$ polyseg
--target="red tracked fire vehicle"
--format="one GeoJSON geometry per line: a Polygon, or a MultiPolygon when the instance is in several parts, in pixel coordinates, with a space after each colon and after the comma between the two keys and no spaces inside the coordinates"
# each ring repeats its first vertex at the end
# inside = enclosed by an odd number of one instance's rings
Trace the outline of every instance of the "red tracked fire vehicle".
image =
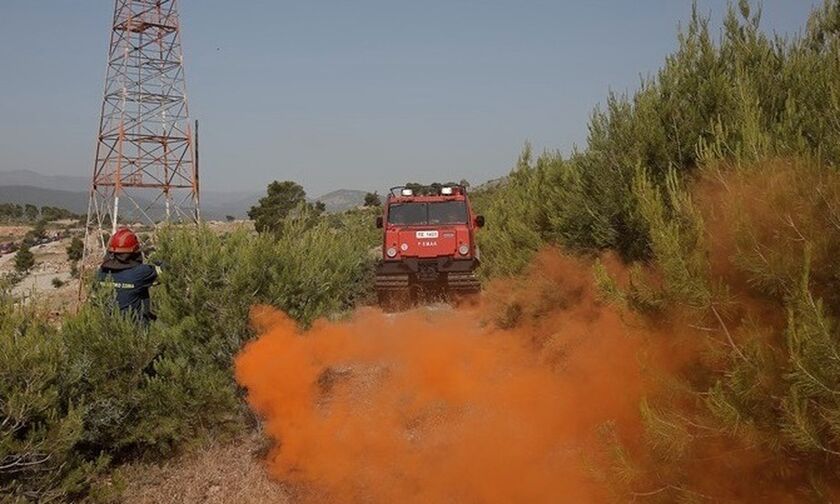
{"type": "Polygon", "coordinates": [[[407,304],[420,293],[463,294],[477,293],[481,286],[474,272],[480,263],[480,255],[475,239],[475,231],[484,225],[484,217],[473,213],[465,187],[458,185],[435,185],[428,187],[393,187],[385,202],[383,215],[377,218],[377,227],[383,229],[382,259],[377,266],[375,283],[380,305],[407,304]]]}

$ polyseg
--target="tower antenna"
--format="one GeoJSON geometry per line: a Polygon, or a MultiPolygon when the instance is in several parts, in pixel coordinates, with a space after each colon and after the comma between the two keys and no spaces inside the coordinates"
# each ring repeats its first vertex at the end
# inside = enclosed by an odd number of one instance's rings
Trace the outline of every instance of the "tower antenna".
{"type": "Polygon", "coordinates": [[[96,146],[87,217],[84,259],[93,259],[96,253],[104,253],[106,237],[124,225],[156,227],[159,222],[198,222],[200,218],[197,156],[188,106],[177,0],[115,0],[103,100],[96,146]]]}

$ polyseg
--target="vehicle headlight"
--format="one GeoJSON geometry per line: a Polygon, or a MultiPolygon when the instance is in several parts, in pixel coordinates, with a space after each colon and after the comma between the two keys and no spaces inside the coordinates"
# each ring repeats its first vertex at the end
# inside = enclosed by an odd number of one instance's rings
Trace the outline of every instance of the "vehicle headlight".
{"type": "Polygon", "coordinates": [[[464,244],[459,247],[459,249],[458,249],[460,254],[465,256],[468,255],[469,251],[470,250],[468,245],[464,244]]]}
{"type": "Polygon", "coordinates": [[[397,254],[397,249],[393,247],[391,247],[387,249],[386,253],[388,257],[392,258],[396,256],[397,254]]]}

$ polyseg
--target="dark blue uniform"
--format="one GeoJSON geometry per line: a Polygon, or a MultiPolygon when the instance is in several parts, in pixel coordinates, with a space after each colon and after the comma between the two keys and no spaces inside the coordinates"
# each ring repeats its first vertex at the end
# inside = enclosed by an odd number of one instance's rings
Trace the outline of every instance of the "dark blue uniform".
{"type": "Polygon", "coordinates": [[[103,266],[98,270],[97,278],[100,283],[112,285],[116,293],[116,300],[122,313],[127,312],[138,315],[143,322],[153,320],[154,316],[151,311],[149,289],[155,282],[157,278],[157,271],[155,267],[147,264],[140,264],[126,269],[111,269],[103,266]]]}

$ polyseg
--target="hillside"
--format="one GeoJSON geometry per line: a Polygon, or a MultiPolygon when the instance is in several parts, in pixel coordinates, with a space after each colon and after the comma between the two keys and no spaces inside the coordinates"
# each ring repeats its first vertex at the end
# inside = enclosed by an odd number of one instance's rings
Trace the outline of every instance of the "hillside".
{"type": "Polygon", "coordinates": [[[359,206],[363,204],[366,191],[344,189],[340,189],[327,193],[313,200],[323,202],[326,207],[327,212],[334,213],[339,213],[359,206]]]}
{"type": "Polygon", "coordinates": [[[83,176],[47,175],[29,170],[11,170],[9,171],[0,171],[0,186],[28,186],[43,189],[87,193],[90,181],[89,177],[83,176]]]}
{"type": "MultiPolygon", "coordinates": [[[[29,170],[0,171],[0,203],[32,204],[38,206],[55,206],[67,209],[77,213],[85,213],[87,209],[89,179],[85,177],[56,175],[46,175],[29,170]]],[[[239,218],[245,218],[248,210],[263,196],[263,191],[231,191],[203,190],[202,195],[202,214],[206,219],[220,220],[229,215],[239,218]]],[[[363,204],[366,192],[358,190],[337,189],[312,200],[324,202],[329,213],[339,213],[363,204]]]]}
{"type": "Polygon", "coordinates": [[[78,214],[85,214],[87,210],[88,196],[87,192],[50,189],[25,185],[0,185],[0,203],[31,204],[38,206],[52,206],[66,209],[78,214]]]}

